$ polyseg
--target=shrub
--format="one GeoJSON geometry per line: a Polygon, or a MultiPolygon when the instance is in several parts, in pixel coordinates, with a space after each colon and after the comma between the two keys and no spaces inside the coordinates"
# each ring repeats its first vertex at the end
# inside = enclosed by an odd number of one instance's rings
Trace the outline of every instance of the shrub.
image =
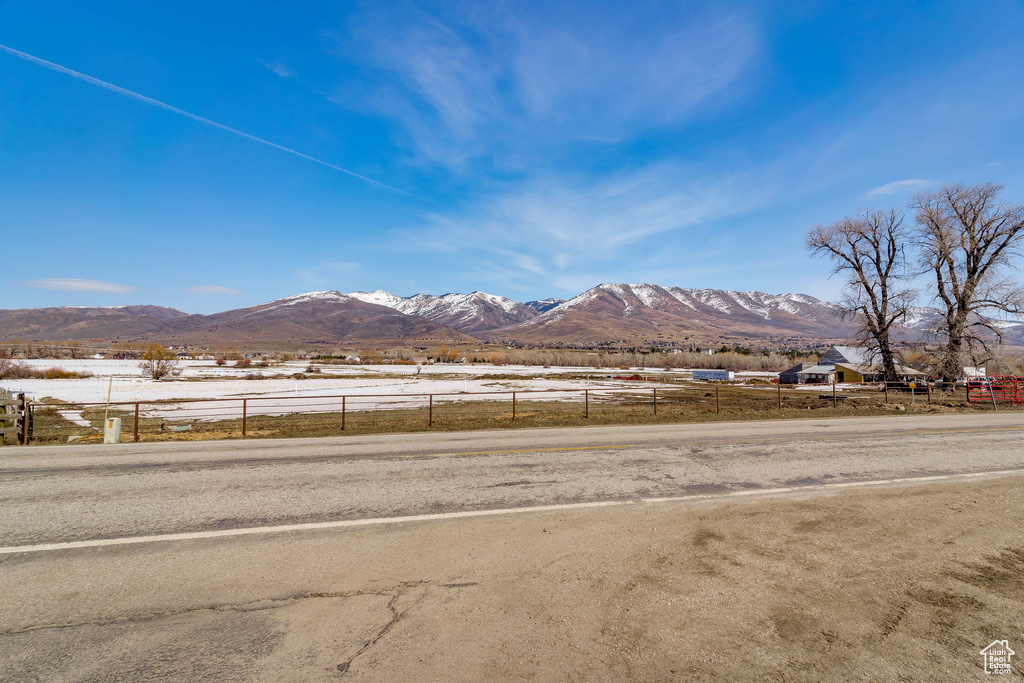
{"type": "Polygon", "coordinates": [[[68,379],[92,377],[93,373],[72,371],[57,367],[53,367],[43,370],[36,369],[22,363],[0,358],[0,379],[68,379]]]}
{"type": "Polygon", "coordinates": [[[150,344],[142,354],[140,366],[144,375],[156,380],[166,377],[179,375],[181,372],[174,352],[158,344],[150,344]]]}
{"type": "Polygon", "coordinates": [[[238,359],[235,364],[235,367],[242,368],[246,368],[252,366],[252,359],[243,357],[238,359]]]}
{"type": "Polygon", "coordinates": [[[226,365],[227,361],[224,357],[220,357],[216,358],[215,363],[218,366],[222,366],[226,365]]]}
{"type": "Polygon", "coordinates": [[[0,379],[27,379],[33,377],[33,369],[22,363],[5,358],[0,359],[0,379]]]}
{"type": "Polygon", "coordinates": [[[44,379],[71,379],[92,377],[94,373],[88,372],[84,372],[72,371],[57,367],[52,367],[37,373],[33,376],[44,379]]]}

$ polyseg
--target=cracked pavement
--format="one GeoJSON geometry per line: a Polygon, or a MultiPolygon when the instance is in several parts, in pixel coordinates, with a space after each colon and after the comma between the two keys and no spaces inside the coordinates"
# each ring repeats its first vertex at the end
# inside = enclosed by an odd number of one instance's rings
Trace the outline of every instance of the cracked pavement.
{"type": "MultiPolygon", "coordinates": [[[[1024,610],[1024,566],[1016,568],[1024,511],[1018,475],[976,481],[882,488],[813,495],[630,505],[303,531],[0,555],[0,679],[53,681],[450,680],[654,680],[716,677],[725,670],[742,679],[752,665],[794,680],[843,680],[852,670],[867,678],[893,678],[894,664],[865,644],[840,652],[842,643],[880,643],[921,649],[957,678],[973,660],[956,658],[994,628],[1012,641],[1024,610]],[[966,585],[964,567],[990,566],[985,582],[966,585]],[[812,664],[824,646],[844,664],[830,669],[812,664]]],[[[712,494],[831,482],[1024,469],[1021,415],[979,416],[570,430],[217,444],[0,450],[0,539],[6,545],[314,521],[707,493],[712,494]]]]}

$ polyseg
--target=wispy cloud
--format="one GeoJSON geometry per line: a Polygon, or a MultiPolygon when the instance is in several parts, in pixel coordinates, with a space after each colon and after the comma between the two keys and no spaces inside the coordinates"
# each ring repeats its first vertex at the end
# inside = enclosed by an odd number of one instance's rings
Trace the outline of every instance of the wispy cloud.
{"type": "Polygon", "coordinates": [[[513,191],[497,195],[458,215],[427,215],[423,225],[406,230],[396,242],[417,250],[457,253],[474,271],[492,281],[498,274],[503,282],[534,280],[539,277],[569,283],[609,265],[620,271],[625,263],[647,263],[659,247],[659,240],[677,242],[684,238],[680,231],[702,228],[711,222],[726,219],[765,203],[775,191],[771,183],[748,176],[721,177],[712,182],[703,181],[695,172],[672,166],[657,166],[595,182],[569,182],[550,177],[529,181],[513,191]]]}
{"type": "Polygon", "coordinates": [[[60,278],[50,278],[37,280],[25,281],[18,283],[23,286],[41,289],[72,292],[87,293],[122,294],[129,294],[140,290],[139,288],[127,285],[86,279],[60,278]]]}
{"type": "Polygon", "coordinates": [[[990,162],[985,164],[986,169],[987,168],[994,167],[1002,165],[1002,162],[996,161],[994,162],[990,162]]]}
{"type": "Polygon", "coordinates": [[[740,14],[632,5],[594,19],[578,12],[513,5],[458,5],[436,14],[408,8],[370,11],[355,20],[352,32],[334,35],[340,50],[379,69],[382,78],[364,93],[340,95],[334,99],[397,120],[416,145],[420,154],[432,161],[455,167],[476,156],[503,161],[574,141],[590,140],[614,143],[656,126],[680,123],[694,109],[728,90],[740,77],[760,46],[751,22],[740,14]]]}
{"type": "Polygon", "coordinates": [[[240,290],[228,287],[216,285],[201,285],[199,286],[188,287],[183,290],[185,291],[197,294],[209,294],[218,295],[222,294],[233,295],[239,295],[245,293],[240,290]]]}
{"type": "Polygon", "coordinates": [[[923,179],[906,179],[889,183],[872,189],[865,193],[864,198],[869,199],[921,190],[925,189],[935,184],[934,181],[923,179]]]}
{"type": "Polygon", "coordinates": [[[295,75],[292,69],[287,66],[286,64],[279,60],[269,61],[261,61],[260,63],[281,78],[294,78],[295,75]]]}

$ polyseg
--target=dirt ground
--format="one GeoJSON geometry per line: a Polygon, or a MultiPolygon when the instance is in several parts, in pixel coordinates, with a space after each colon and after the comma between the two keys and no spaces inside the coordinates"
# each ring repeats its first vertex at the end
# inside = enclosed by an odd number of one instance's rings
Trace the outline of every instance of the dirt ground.
{"type": "Polygon", "coordinates": [[[921,681],[1020,680],[1024,672],[1024,476],[970,482],[849,490],[833,495],[761,498],[702,504],[661,503],[397,525],[330,533],[97,550],[75,560],[39,556],[7,559],[0,568],[0,589],[32,606],[13,613],[5,607],[0,628],[0,678],[7,680],[136,680],[571,681],[921,681]],[[985,676],[979,651],[997,638],[1019,653],[1008,677],[985,676]]]}

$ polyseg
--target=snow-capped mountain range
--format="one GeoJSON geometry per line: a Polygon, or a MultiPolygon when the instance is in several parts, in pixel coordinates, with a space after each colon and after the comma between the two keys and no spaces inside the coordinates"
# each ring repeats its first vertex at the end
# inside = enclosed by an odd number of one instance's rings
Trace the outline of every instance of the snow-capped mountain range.
{"type": "Polygon", "coordinates": [[[838,321],[835,306],[803,294],[768,295],[764,293],[666,287],[644,284],[602,284],[568,300],[552,299],[523,303],[504,297],[484,293],[432,295],[420,294],[409,297],[399,297],[382,290],[350,293],[344,296],[388,307],[406,314],[420,316],[442,325],[448,325],[468,334],[488,338],[542,340],[592,340],[630,337],[642,332],[652,338],[678,332],[721,332],[738,325],[746,332],[753,332],[752,327],[780,328],[783,333],[793,327],[824,326],[832,333],[838,321]]]}
{"type": "MultiPolygon", "coordinates": [[[[533,341],[595,341],[638,338],[650,340],[691,336],[717,337],[728,336],[845,339],[857,333],[853,321],[842,318],[839,306],[802,293],[773,294],[710,289],[689,289],[642,283],[634,284],[602,284],[567,300],[553,299],[520,303],[505,297],[483,293],[434,295],[420,294],[410,297],[398,297],[382,290],[352,293],[346,296],[392,308],[406,314],[422,317],[481,338],[533,341]]],[[[916,337],[935,331],[942,316],[935,308],[913,307],[905,327],[916,337]]],[[[1009,341],[1024,341],[1024,322],[1000,323],[1009,341]]]]}
{"type": "Polygon", "coordinates": [[[418,294],[410,297],[399,297],[382,290],[371,292],[353,292],[347,295],[358,300],[388,307],[409,315],[421,316],[439,324],[451,326],[468,334],[484,333],[528,320],[536,316],[539,311],[526,304],[514,301],[506,297],[488,294],[479,291],[468,294],[451,293],[443,295],[418,294]]]}
{"type": "MultiPolygon", "coordinates": [[[[486,293],[398,296],[383,291],[342,293],[337,291],[310,292],[211,315],[190,315],[174,309],[150,306],[88,307],[0,310],[0,339],[45,340],[94,339],[212,344],[276,344],[406,342],[497,340],[539,343],[659,342],[682,345],[720,340],[766,341],[791,346],[850,339],[856,332],[853,320],[843,319],[837,306],[806,295],[670,287],[644,284],[602,284],[572,298],[522,302],[486,293]]],[[[941,316],[937,308],[917,307],[911,310],[907,322],[908,336],[922,336],[936,329],[941,316]]],[[[999,323],[1008,344],[1024,345],[1024,321],[999,323]]]]}

